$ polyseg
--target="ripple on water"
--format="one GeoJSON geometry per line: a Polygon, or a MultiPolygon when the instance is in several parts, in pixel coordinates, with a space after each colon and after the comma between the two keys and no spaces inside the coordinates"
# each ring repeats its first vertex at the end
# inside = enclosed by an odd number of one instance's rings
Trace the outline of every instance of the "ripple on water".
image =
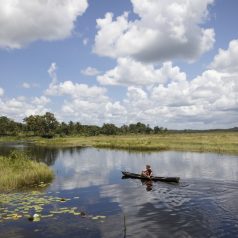
{"type": "Polygon", "coordinates": [[[127,216],[128,226],[130,227],[131,237],[143,237],[145,231],[152,232],[151,237],[153,237],[154,232],[163,237],[236,237],[233,235],[238,234],[237,221],[238,208],[236,200],[238,196],[237,187],[237,183],[233,182],[229,183],[225,183],[220,181],[197,181],[187,181],[187,183],[176,186],[160,183],[154,183],[152,191],[148,192],[143,190],[143,186],[137,187],[138,183],[134,182],[130,183],[130,193],[123,191],[125,188],[121,187],[117,195],[123,200],[120,203],[124,212],[127,216]],[[122,193],[123,195],[118,195],[122,193]]]}
{"type": "Polygon", "coordinates": [[[37,223],[31,223],[26,219],[20,219],[14,222],[7,220],[0,224],[1,238],[12,237],[50,237],[54,238],[65,237],[139,237],[226,237],[236,237],[238,233],[238,209],[237,200],[238,194],[237,190],[238,180],[238,157],[222,156],[218,160],[216,154],[204,153],[169,152],[149,153],[129,153],[125,151],[101,150],[91,148],[81,149],[43,149],[39,147],[32,147],[30,151],[35,155],[34,157],[52,166],[56,174],[55,180],[49,191],[60,191],[54,195],[69,198],[80,197],[80,199],[70,199],[68,206],[77,207],[80,212],[85,210],[87,214],[104,215],[108,218],[102,223],[97,220],[91,220],[68,214],[61,214],[50,218],[46,218],[37,223]],[[153,183],[144,183],[139,180],[121,180],[121,168],[128,167],[130,171],[140,171],[147,163],[151,165],[155,174],[159,174],[162,170],[167,174],[181,177],[181,184],[153,183]]]}

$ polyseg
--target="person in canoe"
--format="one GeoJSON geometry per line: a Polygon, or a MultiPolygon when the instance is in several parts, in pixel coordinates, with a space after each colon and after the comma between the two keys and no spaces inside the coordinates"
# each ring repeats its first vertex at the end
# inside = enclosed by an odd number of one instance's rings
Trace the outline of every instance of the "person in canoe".
{"type": "Polygon", "coordinates": [[[142,171],[141,175],[146,177],[151,178],[152,176],[152,170],[150,165],[146,165],[146,170],[142,171]]]}

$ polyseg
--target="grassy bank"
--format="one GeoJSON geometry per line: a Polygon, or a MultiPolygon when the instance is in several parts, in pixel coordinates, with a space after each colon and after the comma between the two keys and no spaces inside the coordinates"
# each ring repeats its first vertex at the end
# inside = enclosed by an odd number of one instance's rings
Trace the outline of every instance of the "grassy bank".
{"type": "Polygon", "coordinates": [[[14,136],[1,136],[0,139],[0,143],[4,143],[7,142],[5,143],[10,142],[16,142],[23,139],[28,139],[26,137],[14,136]]]}
{"type": "Polygon", "coordinates": [[[186,151],[207,152],[211,152],[231,154],[238,154],[238,133],[234,132],[211,132],[209,133],[172,133],[157,135],[137,135],[115,136],[105,136],[83,137],[72,137],[56,138],[48,140],[40,138],[36,138],[32,141],[38,145],[51,146],[59,146],[63,147],[74,146],[91,146],[101,148],[112,148],[121,149],[149,151],[169,150],[186,151]]]}
{"type": "Polygon", "coordinates": [[[33,161],[29,160],[29,159],[25,153],[13,151],[8,157],[0,156],[0,169],[1,173],[0,180],[0,192],[6,192],[17,189],[25,187],[29,187],[37,184],[50,182],[53,178],[53,173],[51,169],[47,165],[33,161]]]}

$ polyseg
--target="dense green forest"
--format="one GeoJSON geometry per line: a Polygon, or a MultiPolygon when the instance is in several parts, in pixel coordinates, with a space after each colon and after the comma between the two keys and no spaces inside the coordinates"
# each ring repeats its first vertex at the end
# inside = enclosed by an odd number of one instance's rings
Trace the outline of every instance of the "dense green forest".
{"type": "Polygon", "coordinates": [[[119,127],[111,123],[104,123],[101,127],[96,125],[84,125],[79,122],[68,121],[68,123],[62,122],[57,121],[53,113],[47,112],[43,115],[32,115],[23,119],[23,122],[17,122],[5,116],[0,116],[0,136],[15,136],[19,135],[26,136],[39,136],[49,138],[56,136],[64,136],[81,135],[86,136],[109,135],[116,135],[139,134],[159,134],[168,132],[175,133],[185,133],[208,132],[213,132],[220,131],[222,132],[229,131],[233,132],[238,131],[238,127],[227,129],[198,130],[169,130],[166,128],[158,126],[151,127],[140,122],[134,123],[136,124],[123,125],[119,127]]]}
{"type": "Polygon", "coordinates": [[[152,128],[148,125],[146,125],[140,122],[134,124],[124,125],[120,127],[110,123],[104,123],[101,127],[96,125],[83,125],[79,122],[73,122],[71,121],[67,123],[63,122],[59,122],[52,113],[48,112],[43,115],[32,115],[28,117],[24,118],[22,123],[16,122],[8,117],[2,116],[0,118],[0,136],[14,136],[18,135],[39,136],[50,138],[58,135],[60,136],[77,135],[93,136],[102,134],[103,135],[109,135],[132,134],[154,134],[163,133],[167,131],[167,129],[162,127],[156,126],[152,128]]]}

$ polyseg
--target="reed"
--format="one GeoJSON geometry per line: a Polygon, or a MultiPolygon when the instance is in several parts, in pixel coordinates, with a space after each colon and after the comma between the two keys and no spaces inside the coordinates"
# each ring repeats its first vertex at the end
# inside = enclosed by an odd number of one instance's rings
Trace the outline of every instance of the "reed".
{"type": "Polygon", "coordinates": [[[45,164],[30,160],[28,156],[24,152],[14,151],[8,156],[0,156],[0,192],[6,192],[17,189],[34,186],[39,184],[51,182],[54,176],[52,170],[45,164]]]}

